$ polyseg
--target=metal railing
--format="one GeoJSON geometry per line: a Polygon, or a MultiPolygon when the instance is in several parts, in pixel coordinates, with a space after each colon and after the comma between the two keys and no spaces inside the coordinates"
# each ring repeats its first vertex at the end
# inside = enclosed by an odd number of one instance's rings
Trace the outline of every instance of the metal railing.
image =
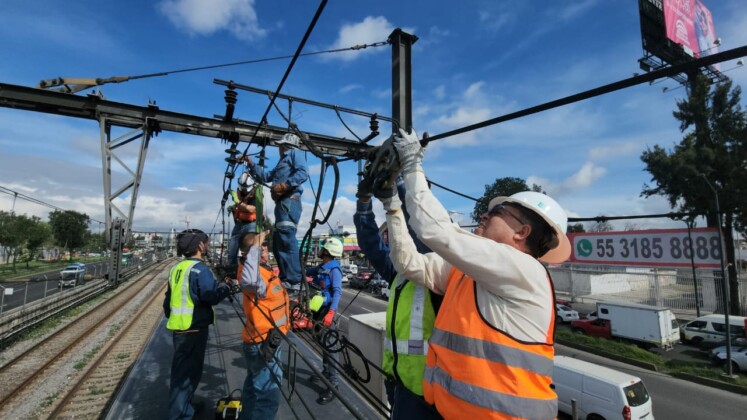
{"type": "MultiPolygon", "coordinates": [[[[559,268],[549,268],[556,292],[569,296],[572,300],[605,301],[618,301],[667,307],[677,312],[723,313],[722,294],[722,286],[723,282],[720,270],[708,269],[696,269],[693,276],[693,269],[597,266],[565,265],[559,268]]],[[[745,293],[747,285],[747,275],[741,273],[739,277],[740,313],[747,313],[747,297],[745,293]]]]}

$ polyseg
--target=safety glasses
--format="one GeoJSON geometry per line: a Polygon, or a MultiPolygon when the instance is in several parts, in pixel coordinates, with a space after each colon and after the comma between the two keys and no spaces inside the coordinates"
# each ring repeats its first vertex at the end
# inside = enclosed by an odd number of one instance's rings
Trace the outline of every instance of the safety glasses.
{"type": "Polygon", "coordinates": [[[493,216],[500,216],[505,218],[504,215],[508,215],[523,225],[529,224],[521,218],[517,216],[507,209],[507,207],[502,204],[498,204],[488,211],[488,215],[492,217],[493,216]]]}

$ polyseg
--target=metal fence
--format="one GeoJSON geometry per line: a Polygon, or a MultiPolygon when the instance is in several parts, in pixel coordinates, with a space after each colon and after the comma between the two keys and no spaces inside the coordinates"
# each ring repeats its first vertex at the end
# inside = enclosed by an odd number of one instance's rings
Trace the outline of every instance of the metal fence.
{"type": "MultiPolygon", "coordinates": [[[[561,267],[549,268],[556,291],[575,300],[592,301],[611,301],[635,303],[667,307],[677,312],[723,313],[722,286],[723,282],[720,270],[706,269],[696,269],[693,276],[693,269],[623,267],[609,266],[565,265],[561,267]]],[[[740,314],[747,314],[747,273],[741,273],[739,287],[740,314]]]]}

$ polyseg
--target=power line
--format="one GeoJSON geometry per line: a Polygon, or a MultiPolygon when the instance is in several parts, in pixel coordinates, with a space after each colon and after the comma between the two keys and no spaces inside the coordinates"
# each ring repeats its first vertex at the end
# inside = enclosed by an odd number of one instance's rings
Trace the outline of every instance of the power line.
{"type": "MultiPolygon", "coordinates": [[[[0,192],[28,201],[33,203],[59,211],[69,211],[54,205],[26,195],[16,191],[0,185],[0,192]]],[[[89,217],[89,221],[100,223],[105,223],[98,220],[89,217]]]]}
{"type": "Polygon", "coordinates": [[[728,60],[735,59],[747,55],[747,45],[704,57],[684,63],[667,67],[650,72],[644,75],[637,75],[633,77],[599,87],[518,111],[432,136],[428,140],[429,142],[491,126],[500,123],[578,102],[598,96],[652,81],[661,78],[671,77],[728,60]]]}
{"type": "MultiPolygon", "coordinates": [[[[327,0],[322,0],[299,45],[285,72],[266,109],[262,117],[259,121],[252,136],[252,138],[256,136],[261,126],[267,122],[266,120],[269,113],[273,106],[278,95],[282,89],[287,79],[313,30],[327,3],[327,0]]],[[[242,154],[246,154],[249,148],[249,143],[242,154]]],[[[235,166],[232,171],[235,173],[235,166]]]]}
{"type": "Polygon", "coordinates": [[[60,78],[42,80],[37,87],[45,89],[63,85],[65,87],[60,90],[66,93],[74,93],[86,89],[106,84],[127,82],[128,81],[149,78],[167,76],[173,74],[192,72],[213,69],[235,66],[282,60],[295,57],[319,55],[323,54],[362,50],[370,47],[373,48],[388,45],[388,41],[381,41],[368,44],[358,44],[348,47],[306,53],[295,55],[287,55],[263,58],[227,63],[202,66],[179,69],[131,76],[114,76],[106,78],[74,79],[60,78]]]}

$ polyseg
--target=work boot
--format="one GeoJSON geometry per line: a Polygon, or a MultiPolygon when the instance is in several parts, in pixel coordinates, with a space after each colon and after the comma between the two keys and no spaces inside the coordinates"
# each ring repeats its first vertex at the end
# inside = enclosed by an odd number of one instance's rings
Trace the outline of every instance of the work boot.
{"type": "MultiPolygon", "coordinates": [[[[333,393],[331,388],[327,388],[326,390],[322,391],[319,395],[318,399],[315,401],[320,405],[325,405],[331,402],[335,399],[335,394],[333,393]]],[[[335,391],[339,388],[335,387],[335,391]]]]}

